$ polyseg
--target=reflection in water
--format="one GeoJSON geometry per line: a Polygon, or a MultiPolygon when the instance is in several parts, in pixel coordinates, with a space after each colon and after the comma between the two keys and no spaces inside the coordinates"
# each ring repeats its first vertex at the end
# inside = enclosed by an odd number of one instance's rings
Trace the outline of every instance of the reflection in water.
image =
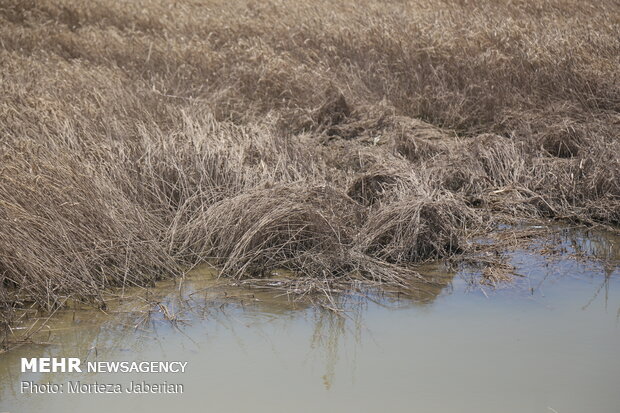
{"type": "MultiPolygon", "coordinates": [[[[585,311],[602,293],[606,310],[609,299],[611,277],[620,267],[620,235],[607,231],[594,231],[587,229],[579,228],[575,229],[569,228],[559,228],[552,238],[546,241],[562,253],[561,257],[566,257],[596,264],[596,269],[585,276],[589,275],[597,279],[599,284],[588,301],[582,307],[585,311]]],[[[620,317],[620,308],[618,308],[618,314],[620,317]]]]}
{"type": "MultiPolygon", "coordinates": [[[[565,233],[565,236],[569,241],[574,251],[578,251],[584,256],[591,257],[595,257],[603,261],[602,267],[605,277],[600,281],[600,285],[594,293],[592,297],[583,307],[585,311],[597,298],[604,291],[604,300],[606,309],[609,300],[610,286],[610,281],[613,274],[620,266],[620,236],[613,234],[588,231],[573,231],[565,233]]],[[[620,306],[617,312],[617,318],[620,318],[620,306]]]]}
{"type": "MultiPolygon", "coordinates": [[[[413,282],[407,295],[401,292],[392,294],[370,292],[337,297],[339,307],[345,309],[341,313],[314,306],[308,301],[295,301],[281,294],[266,290],[235,287],[216,277],[216,272],[210,267],[205,266],[191,272],[181,285],[170,280],[148,290],[148,297],[144,298],[145,290],[136,289],[123,298],[108,302],[110,309],[105,312],[86,308],[64,309],[58,311],[39,332],[30,338],[37,344],[27,345],[30,358],[36,355],[52,357],[56,354],[73,354],[85,361],[96,359],[101,351],[110,352],[139,353],[145,342],[156,342],[175,330],[192,342],[191,329],[196,323],[206,324],[206,329],[225,329],[236,337],[236,342],[240,349],[248,345],[236,331],[240,324],[260,330],[264,325],[274,321],[294,323],[300,313],[314,325],[309,347],[323,356],[325,368],[323,379],[325,387],[329,389],[334,377],[334,367],[338,361],[341,340],[345,337],[355,343],[360,343],[363,325],[363,313],[367,309],[369,301],[385,306],[404,308],[430,304],[451,281],[453,274],[440,273],[436,268],[430,266],[425,270],[433,272],[434,283],[413,282]]],[[[14,378],[19,376],[17,363],[4,362],[0,364],[0,383],[15,382],[14,378]]],[[[40,376],[40,381],[52,381],[53,374],[40,376]]],[[[14,351],[2,356],[6,361],[19,352],[14,351]]],[[[26,320],[24,328],[32,321],[26,320]]]]}
{"type": "MultiPolygon", "coordinates": [[[[209,268],[198,269],[181,283],[170,281],[148,290],[137,289],[111,305],[107,315],[101,311],[69,308],[59,311],[33,339],[40,342],[0,355],[0,411],[65,411],[76,402],[94,412],[126,407],[135,399],[101,396],[94,407],[77,395],[58,397],[19,394],[19,380],[33,380],[40,383],[74,380],[72,376],[51,373],[21,374],[20,357],[79,357],[84,360],[188,360],[194,369],[183,378],[189,389],[181,399],[146,397],[136,400],[140,407],[155,411],[169,411],[180,403],[190,411],[207,406],[203,393],[209,392],[208,407],[218,411],[269,410],[267,400],[285,410],[299,410],[300,402],[308,410],[396,410],[487,412],[545,411],[547,407],[566,413],[587,406],[590,411],[606,411],[620,403],[614,385],[620,377],[616,351],[620,343],[619,238],[604,234],[562,232],[555,243],[565,250],[553,260],[522,250],[511,255],[512,264],[524,275],[513,290],[503,289],[487,298],[475,292],[465,293],[468,284],[461,277],[434,265],[420,270],[433,276],[435,283],[412,286],[412,295],[368,291],[337,297],[345,313],[336,313],[270,291],[228,286],[209,268]],[[240,390],[247,396],[247,402],[235,396],[240,390]],[[448,392],[454,397],[434,396],[448,392]]],[[[112,381],[103,374],[83,374],[82,381],[112,381]]]]}
{"type": "Polygon", "coordinates": [[[586,257],[594,257],[606,263],[605,270],[610,272],[620,264],[620,236],[614,233],[581,229],[563,229],[557,235],[559,244],[567,246],[569,253],[574,253],[586,257]]]}

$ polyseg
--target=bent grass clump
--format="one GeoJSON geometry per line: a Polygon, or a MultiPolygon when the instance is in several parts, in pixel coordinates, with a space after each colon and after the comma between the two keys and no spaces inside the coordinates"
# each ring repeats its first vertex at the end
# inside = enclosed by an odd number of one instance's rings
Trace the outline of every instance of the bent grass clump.
{"type": "Polygon", "coordinates": [[[391,263],[398,264],[405,264],[447,257],[462,251],[462,240],[467,228],[473,227],[472,222],[475,218],[473,213],[461,203],[449,198],[436,200],[413,197],[394,202],[371,213],[360,234],[360,247],[365,253],[391,263]]]}
{"type": "Polygon", "coordinates": [[[217,263],[225,277],[266,287],[271,273],[284,267],[296,275],[281,287],[290,292],[331,294],[359,284],[406,286],[408,279],[424,279],[414,268],[423,261],[470,254],[470,238],[487,233],[499,222],[547,218],[614,227],[620,223],[620,141],[619,4],[612,0],[586,4],[571,0],[449,3],[428,0],[382,3],[345,0],[319,3],[215,1],[207,7],[184,1],[145,0],[139,3],[77,0],[30,1],[4,0],[0,2],[0,94],[0,306],[6,320],[14,308],[32,305],[52,310],[69,298],[105,304],[101,292],[107,287],[150,284],[156,279],[183,274],[183,270],[206,261],[217,263]]]}
{"type": "Polygon", "coordinates": [[[361,208],[343,193],[331,187],[311,187],[301,184],[280,186],[270,189],[255,190],[225,200],[210,207],[201,218],[189,225],[201,235],[193,236],[202,242],[197,249],[222,268],[222,275],[238,278],[249,276],[261,277],[278,268],[287,268],[301,275],[310,276],[342,273],[350,270],[351,263],[348,254],[362,214],[361,208]]]}

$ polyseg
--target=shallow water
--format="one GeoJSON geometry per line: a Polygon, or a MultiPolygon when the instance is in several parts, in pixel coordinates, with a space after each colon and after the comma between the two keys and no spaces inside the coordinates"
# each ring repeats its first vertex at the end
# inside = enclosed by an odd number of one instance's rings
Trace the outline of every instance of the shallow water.
{"type": "Polygon", "coordinates": [[[152,412],[189,411],[252,412],[327,411],[509,412],[620,413],[620,296],[619,239],[607,235],[572,232],[557,236],[558,254],[544,257],[529,249],[510,253],[519,275],[512,286],[497,290],[471,285],[468,271],[444,274],[445,285],[413,300],[374,297],[376,302],[350,296],[347,302],[349,313],[345,318],[269,293],[217,286],[208,272],[190,277],[181,287],[168,283],[151,292],[178,321],[168,322],[156,306],[150,314],[141,311],[135,297],[117,305],[112,316],[92,311],[65,311],[51,320],[50,328],[37,336],[51,345],[26,345],[0,356],[0,412],[58,412],[77,411],[100,412],[142,410],[152,412]],[[20,357],[76,357],[90,361],[132,360],[187,361],[187,372],[175,374],[43,373],[20,373],[20,357]],[[128,384],[132,381],[182,383],[183,394],[67,394],[67,382],[128,384]],[[20,394],[20,381],[64,384],[64,394],[20,394]]]}

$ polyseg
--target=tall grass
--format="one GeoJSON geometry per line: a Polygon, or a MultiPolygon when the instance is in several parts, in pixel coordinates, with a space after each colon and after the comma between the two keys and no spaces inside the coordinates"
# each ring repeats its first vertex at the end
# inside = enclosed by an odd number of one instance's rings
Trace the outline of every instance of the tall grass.
{"type": "Polygon", "coordinates": [[[407,265],[460,252],[465,236],[486,228],[481,217],[543,217],[620,225],[620,4],[614,0],[427,1],[222,1],[0,0],[0,302],[5,309],[31,301],[51,309],[68,296],[101,301],[101,289],[111,286],[142,284],[179,273],[181,267],[212,259],[231,277],[261,277],[282,266],[296,271],[309,289],[328,289],[330,280],[340,283],[361,279],[399,284],[414,274],[407,265]]]}

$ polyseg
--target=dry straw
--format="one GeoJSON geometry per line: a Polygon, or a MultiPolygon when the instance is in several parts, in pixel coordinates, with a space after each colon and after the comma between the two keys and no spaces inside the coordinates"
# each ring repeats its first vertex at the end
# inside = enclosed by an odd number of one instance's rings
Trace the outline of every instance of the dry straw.
{"type": "Polygon", "coordinates": [[[411,265],[467,251],[466,238],[488,230],[497,219],[544,217],[610,225],[620,225],[620,36],[620,7],[617,1],[578,2],[574,0],[468,1],[326,1],[208,2],[149,0],[130,2],[71,0],[0,0],[0,306],[6,311],[31,303],[51,309],[70,297],[102,303],[101,291],[110,286],[144,285],[206,260],[216,261],[225,277],[261,279],[280,267],[295,271],[298,281],[286,285],[298,292],[343,290],[358,282],[404,285],[410,277],[419,277],[411,265]]]}

